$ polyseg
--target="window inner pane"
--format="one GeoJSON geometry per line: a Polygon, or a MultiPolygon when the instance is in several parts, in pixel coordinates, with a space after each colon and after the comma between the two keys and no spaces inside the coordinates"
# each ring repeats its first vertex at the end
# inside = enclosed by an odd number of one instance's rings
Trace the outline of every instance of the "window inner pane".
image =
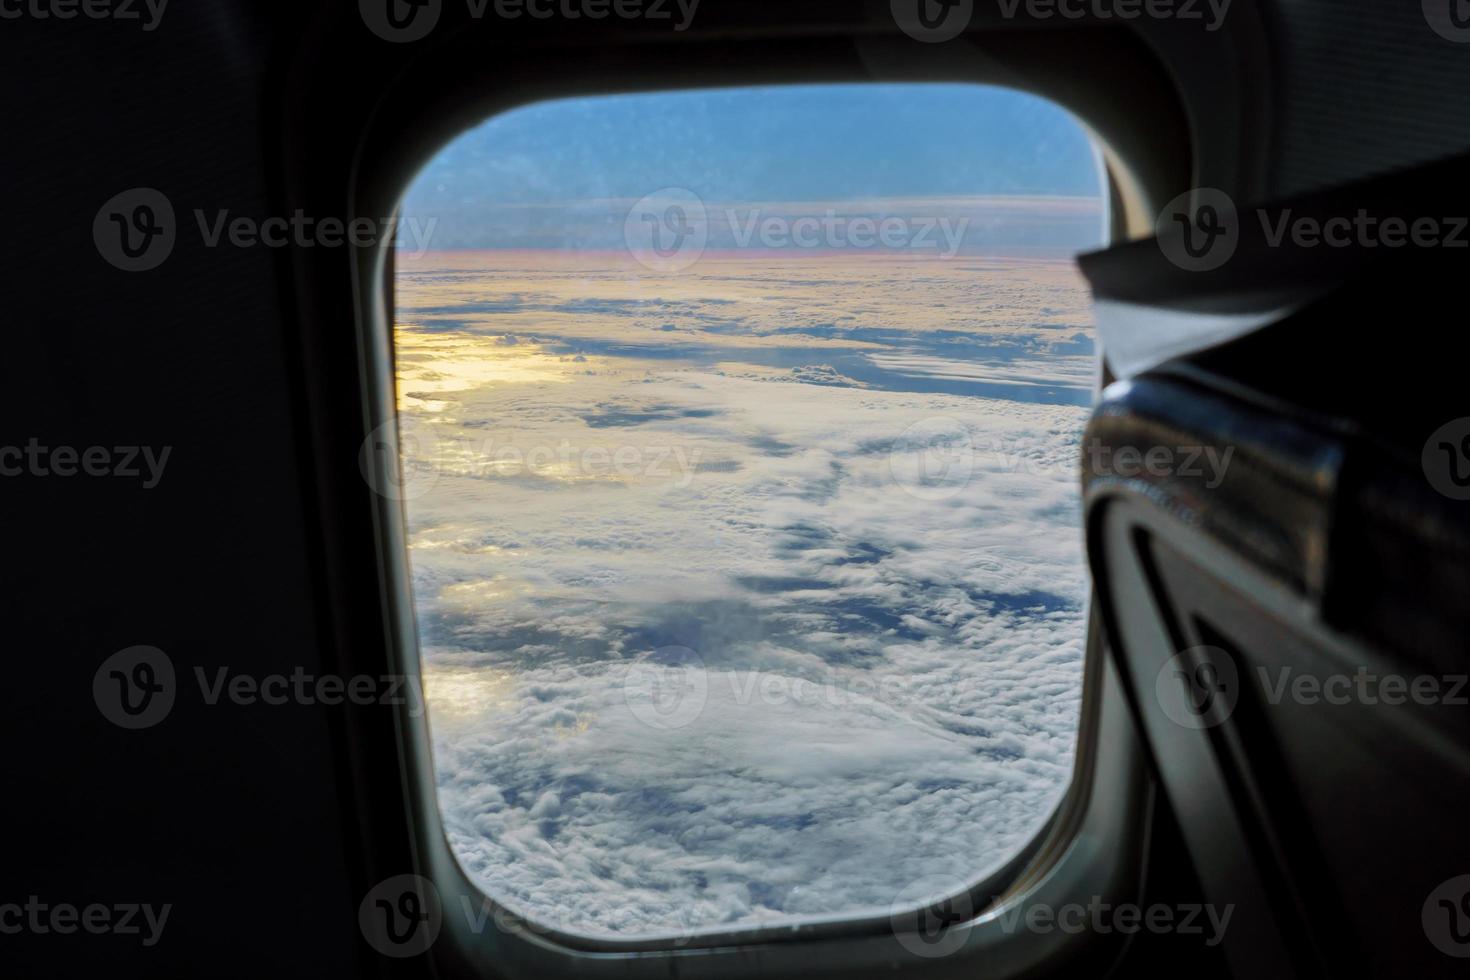
{"type": "Polygon", "coordinates": [[[491,898],[540,925],[593,936],[632,938],[874,912],[975,879],[1010,859],[1036,832],[1065,792],[1075,751],[1088,586],[1080,539],[1077,458],[1097,367],[1087,297],[1070,257],[1102,243],[1105,218],[1097,157],[1081,127],[1055,105],[990,87],[859,85],[606,97],[538,104],[493,119],[445,148],[407,192],[396,270],[396,368],[415,604],[440,804],[455,855],[491,898]]]}

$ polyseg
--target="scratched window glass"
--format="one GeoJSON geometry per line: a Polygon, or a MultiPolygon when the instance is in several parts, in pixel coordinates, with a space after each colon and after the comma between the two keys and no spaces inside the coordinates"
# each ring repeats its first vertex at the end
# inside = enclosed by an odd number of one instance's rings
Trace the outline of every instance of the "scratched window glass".
{"type": "Polygon", "coordinates": [[[1097,370],[1090,307],[1072,257],[1103,243],[1106,216],[1099,158],[1079,123],[1044,99],[981,85],[849,85],[648,94],[558,101],[517,108],[464,133],[427,164],[405,193],[395,267],[395,367],[413,595],[439,803],[455,856],[493,902],[539,926],[602,938],[666,937],[871,913],[976,881],[1017,855],[1055,810],[1069,785],[1077,738],[1088,587],[1079,528],[1078,457],[1097,370]]]}

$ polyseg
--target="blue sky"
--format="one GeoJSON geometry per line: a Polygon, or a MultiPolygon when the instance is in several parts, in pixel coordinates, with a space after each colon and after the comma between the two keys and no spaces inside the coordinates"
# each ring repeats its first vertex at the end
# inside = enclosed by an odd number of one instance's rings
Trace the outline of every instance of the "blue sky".
{"type": "MultiPolygon", "coordinates": [[[[1002,195],[1098,197],[1100,184],[1095,152],[1081,125],[1058,106],[1031,95],[989,86],[934,84],[851,84],[608,96],[539,103],[496,116],[450,143],[415,179],[405,199],[405,214],[439,220],[441,247],[555,246],[566,243],[545,235],[547,216],[533,241],[506,226],[519,206],[633,201],[666,187],[685,187],[710,203],[833,202],[916,197],[954,199],[1002,195]]],[[[585,206],[576,211],[582,222],[607,223],[616,215],[589,214],[585,206]]]]}

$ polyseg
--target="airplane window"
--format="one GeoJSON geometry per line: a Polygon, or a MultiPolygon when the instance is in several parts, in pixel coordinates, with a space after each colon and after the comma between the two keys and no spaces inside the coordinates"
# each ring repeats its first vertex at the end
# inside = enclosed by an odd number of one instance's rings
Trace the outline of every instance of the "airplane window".
{"type": "Polygon", "coordinates": [[[535,104],[497,116],[445,147],[416,178],[404,200],[394,271],[396,384],[415,608],[440,807],[456,858],[492,900],[537,925],[600,938],[660,937],[878,912],[936,880],[977,880],[1017,854],[1066,793],[1077,737],[1088,586],[1079,527],[1078,458],[1097,371],[1088,299],[1070,257],[1103,244],[1106,216],[1099,158],[1082,126],[1058,107],[1032,96],[987,86],[870,84],[603,96],[535,104]]]}

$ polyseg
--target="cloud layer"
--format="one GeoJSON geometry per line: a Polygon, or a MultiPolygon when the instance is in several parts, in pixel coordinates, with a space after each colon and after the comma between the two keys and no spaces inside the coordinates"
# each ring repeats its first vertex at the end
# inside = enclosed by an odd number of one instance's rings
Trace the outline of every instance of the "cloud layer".
{"type": "Polygon", "coordinates": [[[532,919],[576,932],[628,937],[887,908],[916,878],[993,869],[1031,837],[1066,789],[1076,738],[1086,592],[1074,464],[1092,378],[1090,334],[1080,287],[1060,263],[879,263],[832,256],[774,263],[757,276],[734,260],[706,259],[695,271],[664,278],[621,265],[564,266],[504,253],[428,256],[399,270],[400,407],[419,435],[409,461],[424,477],[409,507],[414,584],[442,811],[456,855],[491,896],[532,919]]]}

